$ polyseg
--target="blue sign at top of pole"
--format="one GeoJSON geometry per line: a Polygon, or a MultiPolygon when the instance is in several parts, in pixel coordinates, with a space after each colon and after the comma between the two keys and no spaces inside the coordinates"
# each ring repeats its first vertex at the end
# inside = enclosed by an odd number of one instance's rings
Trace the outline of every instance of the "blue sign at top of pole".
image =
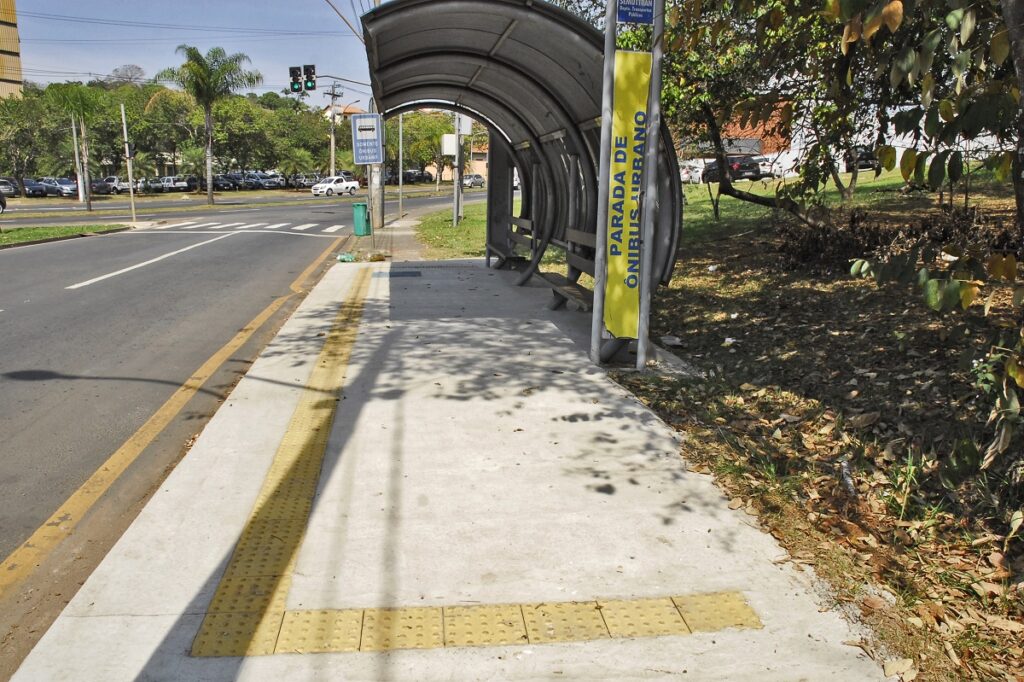
{"type": "Polygon", "coordinates": [[[617,15],[618,22],[626,23],[645,24],[649,25],[653,24],[655,0],[618,0],[617,15]]]}
{"type": "Polygon", "coordinates": [[[383,146],[384,128],[381,114],[356,114],[351,117],[354,164],[359,165],[381,164],[384,162],[383,153],[383,146]]]}

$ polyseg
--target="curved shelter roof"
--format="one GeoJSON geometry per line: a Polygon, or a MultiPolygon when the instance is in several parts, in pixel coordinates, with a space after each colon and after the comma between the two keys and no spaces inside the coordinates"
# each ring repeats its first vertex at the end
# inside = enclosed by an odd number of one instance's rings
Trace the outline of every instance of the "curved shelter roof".
{"type": "MultiPolygon", "coordinates": [[[[493,142],[504,145],[519,173],[524,188],[523,215],[531,220],[534,238],[542,242],[541,251],[550,243],[593,259],[593,239],[573,242],[573,235],[595,234],[603,64],[603,37],[596,29],[571,14],[540,0],[398,0],[384,4],[362,17],[374,96],[386,116],[426,105],[468,113],[491,129],[493,142]]],[[[661,207],[656,226],[655,277],[666,281],[674,263],[682,206],[678,169],[669,130],[662,128],[660,188],[661,207]]]]}

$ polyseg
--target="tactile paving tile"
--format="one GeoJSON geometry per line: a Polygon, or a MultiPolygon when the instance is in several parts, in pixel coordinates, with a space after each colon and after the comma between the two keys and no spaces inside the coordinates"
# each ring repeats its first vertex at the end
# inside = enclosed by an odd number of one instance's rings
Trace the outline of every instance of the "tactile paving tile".
{"type": "Polygon", "coordinates": [[[313,493],[304,491],[300,494],[289,494],[277,493],[267,496],[258,498],[257,503],[258,515],[270,519],[307,520],[312,509],[313,493]]]}
{"type": "Polygon", "coordinates": [[[689,635],[690,631],[671,598],[658,599],[617,600],[599,601],[601,613],[612,637],[650,637],[670,635],[689,635]]]}
{"type": "Polygon", "coordinates": [[[281,576],[262,576],[260,577],[225,577],[220,581],[213,599],[208,609],[208,613],[262,613],[268,611],[285,611],[285,605],[287,584],[283,584],[281,576]]]}
{"type": "Polygon", "coordinates": [[[307,653],[352,652],[359,651],[363,616],[363,610],[310,610],[286,612],[276,647],[276,653],[307,653]]]}
{"type": "Polygon", "coordinates": [[[196,657],[247,656],[270,655],[274,652],[284,613],[280,611],[263,613],[213,613],[207,614],[194,641],[191,654],[196,657]]]}
{"type": "Polygon", "coordinates": [[[278,530],[256,530],[250,533],[247,528],[236,547],[225,573],[225,578],[268,576],[280,576],[288,573],[296,558],[303,534],[305,525],[304,520],[302,524],[293,524],[282,528],[291,528],[289,532],[278,530]]]}
{"type": "Polygon", "coordinates": [[[759,628],[763,627],[757,615],[747,603],[743,595],[738,592],[722,592],[716,593],[691,595],[672,598],[687,624],[692,632],[710,632],[732,627],[739,628],[759,628]]]}
{"type": "Polygon", "coordinates": [[[586,641],[607,638],[609,633],[602,618],[596,602],[568,602],[557,603],[523,604],[522,608],[530,643],[586,641]]]}
{"type": "Polygon", "coordinates": [[[414,607],[412,608],[378,609],[365,609],[364,614],[360,651],[381,651],[399,649],[414,649],[439,648],[444,646],[442,608],[414,607]]]}
{"type": "Polygon", "coordinates": [[[450,647],[522,644],[529,642],[520,605],[482,605],[447,607],[443,608],[445,646],[450,647]]]}

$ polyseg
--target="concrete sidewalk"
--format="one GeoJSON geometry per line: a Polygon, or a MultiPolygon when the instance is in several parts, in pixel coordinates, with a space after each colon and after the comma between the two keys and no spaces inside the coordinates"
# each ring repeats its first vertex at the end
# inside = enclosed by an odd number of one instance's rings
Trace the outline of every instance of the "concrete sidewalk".
{"type": "Polygon", "coordinates": [[[821,611],[810,576],[777,561],[785,553],[741,511],[732,511],[709,477],[686,471],[674,432],[588,361],[585,350],[590,318],[580,313],[546,311],[547,288],[513,287],[514,274],[488,271],[477,262],[338,264],[326,275],[224,404],[191,450],[22,665],[14,680],[492,680],[530,679],[881,680],[880,668],[845,641],[860,639],[833,611],[821,611]]]}

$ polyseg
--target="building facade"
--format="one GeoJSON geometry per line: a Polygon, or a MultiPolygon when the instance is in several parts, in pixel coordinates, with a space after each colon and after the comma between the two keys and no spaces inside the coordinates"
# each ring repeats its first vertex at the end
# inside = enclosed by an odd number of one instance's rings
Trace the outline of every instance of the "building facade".
{"type": "Polygon", "coordinates": [[[12,96],[20,97],[22,93],[23,81],[20,51],[20,42],[17,25],[15,0],[0,0],[0,98],[12,96]]]}

